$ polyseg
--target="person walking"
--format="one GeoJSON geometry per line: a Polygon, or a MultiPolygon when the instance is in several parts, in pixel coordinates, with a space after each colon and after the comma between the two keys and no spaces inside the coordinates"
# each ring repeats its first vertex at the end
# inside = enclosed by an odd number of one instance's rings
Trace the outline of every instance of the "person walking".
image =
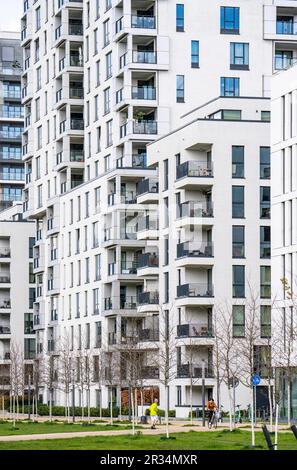
{"type": "Polygon", "coordinates": [[[208,423],[211,423],[212,421],[213,415],[216,411],[218,408],[213,398],[210,398],[207,404],[208,418],[208,423]]]}
{"type": "Polygon", "coordinates": [[[156,429],[156,423],[157,423],[159,419],[158,414],[158,407],[157,409],[158,404],[158,400],[156,398],[153,403],[151,405],[149,409],[150,415],[151,425],[151,429],[156,429]]]}

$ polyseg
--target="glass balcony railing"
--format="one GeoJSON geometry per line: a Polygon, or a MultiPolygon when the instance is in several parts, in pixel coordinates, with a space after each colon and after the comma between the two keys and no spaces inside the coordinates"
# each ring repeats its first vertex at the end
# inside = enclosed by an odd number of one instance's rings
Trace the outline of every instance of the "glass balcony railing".
{"type": "Polygon", "coordinates": [[[0,151],[0,160],[17,160],[21,161],[22,160],[21,149],[20,149],[17,151],[13,151],[13,149],[9,149],[8,151],[0,151]]]}
{"type": "Polygon", "coordinates": [[[139,218],[138,223],[138,231],[151,230],[158,230],[159,226],[159,220],[157,216],[156,217],[148,216],[150,215],[139,218]]]}
{"type": "Polygon", "coordinates": [[[73,23],[69,23],[69,35],[83,35],[83,24],[73,23]]]}
{"type": "Polygon", "coordinates": [[[0,273],[0,283],[10,283],[10,274],[8,273],[0,273]]]}
{"type": "Polygon", "coordinates": [[[211,164],[205,161],[190,161],[180,164],[182,165],[177,166],[176,173],[176,179],[179,179],[187,176],[190,177],[212,177],[213,175],[211,164]]]}
{"type": "Polygon", "coordinates": [[[137,274],[137,262],[133,260],[131,261],[126,261],[122,260],[121,263],[121,274],[137,274]]]}
{"type": "Polygon", "coordinates": [[[134,120],[133,123],[133,133],[138,134],[157,134],[157,122],[152,120],[134,120]]]}
{"type": "MultiPolygon", "coordinates": [[[[177,377],[180,378],[202,378],[203,372],[202,365],[200,364],[181,364],[177,365],[177,377]]],[[[206,365],[204,369],[204,372],[205,378],[213,378],[214,376],[213,368],[211,366],[207,365],[206,365]]]]}
{"type": "Polygon", "coordinates": [[[190,283],[178,286],[177,287],[177,296],[178,298],[187,297],[212,297],[213,295],[213,289],[212,285],[205,283],[190,283]]]}
{"type": "Polygon", "coordinates": [[[144,86],[140,87],[136,86],[132,86],[132,99],[147,100],[155,100],[156,98],[156,88],[152,86],[144,86]]]}
{"type": "Polygon", "coordinates": [[[213,255],[213,244],[210,242],[182,242],[184,243],[179,243],[177,246],[177,258],[190,257],[212,257],[213,255]]]}
{"type": "Polygon", "coordinates": [[[9,298],[3,298],[1,299],[0,300],[0,309],[9,309],[11,306],[11,302],[9,298]]]}
{"type": "Polygon", "coordinates": [[[139,305],[155,305],[159,303],[159,292],[157,291],[151,291],[149,292],[143,292],[139,293],[138,299],[139,305]]]}
{"type": "Polygon", "coordinates": [[[11,251],[9,247],[0,247],[0,258],[9,258],[11,253],[11,251]]]}
{"type": "Polygon", "coordinates": [[[138,338],[139,342],[154,341],[159,341],[159,330],[155,329],[152,329],[146,328],[138,331],[138,338]]]}
{"type": "Polygon", "coordinates": [[[84,95],[84,91],[83,87],[70,87],[69,92],[69,98],[74,99],[83,99],[84,95]]]}
{"type": "Polygon", "coordinates": [[[131,27],[134,28],[151,29],[155,29],[156,27],[156,25],[155,16],[146,16],[136,15],[132,15],[131,20],[131,27]]]}
{"type": "Polygon", "coordinates": [[[275,56],[274,60],[275,66],[275,70],[283,70],[287,69],[293,65],[296,60],[291,57],[283,56],[275,56]]]}
{"type": "Polygon", "coordinates": [[[23,172],[0,172],[0,180],[13,181],[24,181],[25,179],[25,173],[23,172]]]}
{"type": "Polygon", "coordinates": [[[0,324],[0,335],[10,334],[11,332],[11,330],[9,326],[1,326],[0,324]]]}
{"type": "Polygon", "coordinates": [[[138,304],[136,296],[128,296],[122,297],[121,295],[120,300],[120,309],[136,309],[138,304]]]}
{"type": "Polygon", "coordinates": [[[157,62],[157,53],[154,51],[142,51],[134,50],[132,55],[132,59],[133,63],[152,64],[156,64],[157,62]]]}
{"type": "Polygon", "coordinates": [[[83,151],[75,150],[70,150],[70,161],[75,162],[83,162],[84,160],[84,155],[83,151]]]}
{"type": "Polygon", "coordinates": [[[156,194],[159,192],[158,181],[154,179],[147,178],[147,179],[141,181],[137,183],[137,196],[139,196],[143,194],[150,193],[156,194]]]}
{"type": "Polygon", "coordinates": [[[185,217],[213,217],[213,205],[211,201],[188,201],[177,205],[177,219],[179,219],[185,217]]]}
{"type": "Polygon", "coordinates": [[[293,35],[297,34],[297,26],[295,21],[294,23],[294,17],[284,17],[282,18],[277,18],[276,25],[276,34],[289,35],[293,35]]]}
{"type": "Polygon", "coordinates": [[[83,65],[83,60],[81,56],[74,54],[76,55],[74,55],[70,53],[70,66],[78,67],[82,67],[83,65]]]}
{"type": "Polygon", "coordinates": [[[72,130],[84,130],[84,120],[82,119],[76,119],[74,118],[70,120],[70,126],[72,130]]]}
{"type": "Polygon", "coordinates": [[[4,88],[4,92],[3,94],[4,98],[17,99],[21,99],[21,89],[14,89],[4,88]]]}
{"type": "Polygon", "coordinates": [[[212,337],[212,328],[207,324],[180,324],[182,325],[177,325],[177,336],[180,337],[212,337]]]}
{"type": "Polygon", "coordinates": [[[158,267],[159,265],[159,256],[155,253],[144,253],[138,255],[138,268],[154,267],[158,267]]]}

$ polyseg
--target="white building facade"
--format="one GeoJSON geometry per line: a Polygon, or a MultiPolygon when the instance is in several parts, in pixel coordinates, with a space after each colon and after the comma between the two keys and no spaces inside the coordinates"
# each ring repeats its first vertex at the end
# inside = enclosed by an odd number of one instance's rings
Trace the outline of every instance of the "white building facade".
{"type": "MultiPolygon", "coordinates": [[[[163,269],[164,240],[159,228],[163,215],[158,205],[167,168],[158,163],[165,159],[163,146],[160,161],[156,154],[148,159],[146,145],[192,120],[194,115],[222,120],[240,120],[240,141],[244,142],[245,127],[255,127],[257,160],[256,189],[247,205],[255,215],[248,237],[259,240],[260,226],[269,226],[269,187],[268,172],[259,182],[258,161],[260,147],[269,148],[268,138],[259,136],[259,129],[268,129],[269,111],[270,77],[275,69],[286,68],[295,58],[294,19],[297,9],[293,1],[231,1],[226,5],[219,1],[209,3],[135,0],[105,1],[56,1],[25,1],[22,22],[22,44],[24,53],[23,102],[25,109],[25,129],[23,137],[23,157],[26,167],[26,188],[24,194],[24,215],[36,220],[35,272],[37,276],[37,296],[34,304],[37,352],[42,355],[58,354],[62,337],[68,336],[73,356],[85,344],[95,357],[100,356],[101,346],[118,349],[126,345],[135,329],[143,351],[142,375],[147,387],[162,387],[158,380],[160,372],[154,364],[160,338],[159,318],[164,290],[164,272],[173,270],[170,280],[170,297],[175,309],[182,308],[183,325],[190,321],[186,306],[174,299],[175,286],[188,284],[193,273],[193,283],[224,283],[224,287],[215,286],[220,299],[231,295],[221,274],[211,275],[213,259],[208,260],[201,275],[176,265],[174,244],[170,241],[170,263],[163,269]],[[259,218],[260,193],[265,221],[259,218]],[[227,100],[238,97],[238,107],[227,100]],[[155,208],[147,215],[146,203],[155,208]],[[175,281],[179,271],[181,283],[175,281]]],[[[179,205],[203,196],[206,211],[219,202],[209,198],[216,176],[210,176],[203,185],[173,188],[174,168],[186,162],[187,146],[181,146],[186,155],[169,166],[168,205],[180,193],[179,205]]],[[[205,137],[198,140],[197,158],[204,160],[206,151],[221,141],[209,135],[212,124],[221,133],[219,122],[206,122],[205,137]]],[[[230,158],[230,146],[239,147],[234,152],[234,169],[242,165],[245,143],[238,142],[229,136],[226,157],[230,158]]],[[[233,184],[232,173],[226,173],[226,181],[218,181],[232,191],[232,186],[244,187],[255,182],[239,174],[240,184],[233,184]]],[[[255,263],[254,276],[258,287],[260,265],[257,242],[257,250],[249,256],[246,270],[255,263]]],[[[220,213],[219,209],[209,219],[209,226],[204,230],[203,240],[209,250],[212,242],[212,222],[220,213]]],[[[101,388],[95,378],[89,393],[92,405],[101,401],[101,388]]],[[[170,406],[180,403],[187,405],[186,390],[174,389],[170,406]]],[[[225,265],[232,285],[232,247],[229,243],[229,256],[220,260],[221,266],[225,265]]],[[[127,387],[124,376],[123,383],[112,388],[115,399],[119,403],[122,388],[127,387]]],[[[269,244],[270,230],[262,229],[262,241],[269,244]]],[[[265,279],[269,279],[269,259],[264,259],[265,279]]],[[[230,236],[234,223],[229,214],[221,218],[229,221],[230,236]]],[[[55,401],[63,403],[63,393],[57,391],[55,401]]],[[[174,387],[185,387],[182,377],[174,383],[174,387]]],[[[204,319],[210,318],[209,305],[205,304],[204,319]]],[[[236,190],[240,205],[245,190],[236,190]]],[[[261,157],[268,163],[270,157],[266,149],[261,157]]],[[[82,402],[82,392],[77,391],[77,404],[82,402]]],[[[109,398],[104,391],[102,399],[106,405],[109,398]]],[[[236,235],[242,240],[243,231],[238,229],[236,235]]],[[[256,170],[250,162],[247,172],[256,170]]],[[[170,151],[171,159],[180,152],[170,151]]],[[[181,130],[174,134],[182,138],[181,130]]],[[[196,401],[202,400],[197,391],[196,401]]],[[[222,215],[227,208],[222,204],[222,215]]]]}
{"type": "Polygon", "coordinates": [[[289,70],[275,75],[272,81],[272,137],[271,142],[272,152],[272,286],[274,294],[273,313],[273,319],[275,326],[275,331],[281,332],[278,348],[280,352],[275,354],[274,361],[280,372],[281,406],[281,413],[287,417],[288,409],[288,400],[291,404],[291,417],[296,418],[297,408],[296,395],[297,391],[296,370],[297,365],[296,346],[297,335],[296,324],[296,255],[296,193],[297,189],[295,176],[296,172],[296,145],[297,141],[296,120],[297,115],[296,100],[297,93],[296,66],[292,66],[289,70]]]}

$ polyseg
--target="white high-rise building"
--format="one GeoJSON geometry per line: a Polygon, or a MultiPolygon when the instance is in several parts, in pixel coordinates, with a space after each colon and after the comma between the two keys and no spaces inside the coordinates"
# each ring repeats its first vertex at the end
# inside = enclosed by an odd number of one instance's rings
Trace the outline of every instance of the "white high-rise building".
{"type": "MultiPolygon", "coordinates": [[[[168,205],[180,193],[179,204],[198,199],[202,190],[206,212],[213,206],[213,214],[206,229],[207,243],[211,244],[211,228],[217,217],[229,225],[229,239],[234,225],[253,225],[245,230],[250,240],[255,236],[256,253],[250,255],[246,266],[255,265],[255,273],[263,266],[263,283],[269,283],[269,260],[259,260],[258,240],[262,239],[266,259],[269,255],[269,144],[266,134],[259,136],[259,129],[269,130],[270,102],[270,77],[275,69],[287,68],[297,54],[297,44],[294,38],[297,1],[233,0],[226,5],[222,1],[177,3],[170,0],[83,0],[57,0],[53,2],[27,0],[24,4],[22,43],[24,53],[23,100],[25,107],[25,131],[23,137],[23,157],[26,167],[26,188],[24,194],[25,216],[36,220],[35,271],[37,278],[37,297],[34,306],[38,354],[58,356],[66,334],[71,355],[76,356],[87,349],[95,357],[93,382],[90,391],[91,404],[101,401],[101,386],[98,382],[98,364],[101,348],[133,350],[136,342],[142,351],[141,375],[147,388],[162,387],[159,381],[160,371],[156,365],[160,335],[160,301],[164,292],[162,279],[166,270],[172,272],[170,294],[175,311],[179,307],[174,295],[173,282],[181,286],[191,281],[189,271],[173,262],[176,247],[171,244],[168,268],[163,268],[164,235],[158,224],[164,219],[158,207],[163,189],[163,179],[169,170],[168,205]],[[240,121],[238,140],[228,135],[229,150],[234,145],[233,178],[228,161],[220,180],[214,163],[214,177],[197,189],[195,183],[187,189],[173,186],[174,167],[187,162],[187,148],[181,145],[181,161],[175,160],[175,150],[168,147],[168,168],[159,164],[165,157],[166,149],[151,145],[151,152],[161,152],[147,159],[146,145],[192,121],[193,116],[206,117],[210,115],[233,129],[233,121],[240,121]],[[234,224],[226,206],[217,200],[215,185],[217,181],[230,192],[234,186],[234,203],[239,211],[243,204],[244,190],[248,195],[247,206],[254,215],[234,224]],[[258,169],[260,146],[264,171],[263,184],[258,169]],[[255,134],[254,148],[245,151],[248,141],[255,134]],[[145,204],[152,204],[156,210],[147,215],[145,204]],[[243,160],[249,173],[243,178],[243,160]],[[181,269],[181,282],[177,282],[177,269],[181,269]],[[255,158],[255,168],[249,160],[255,158]]],[[[220,144],[222,135],[209,136],[209,129],[221,133],[219,122],[208,123],[204,138],[193,139],[193,152],[205,163],[205,152],[220,144]]],[[[213,277],[216,283],[232,283],[232,266],[237,265],[232,258],[231,245],[214,248],[214,258],[203,267],[205,276],[221,250],[227,250],[220,263],[226,264],[226,276],[213,277]]],[[[110,384],[117,403],[128,385],[126,368],[122,365],[121,377],[116,384],[108,380],[110,367],[106,363],[105,384],[110,384]]],[[[242,244],[243,230],[234,231],[234,243],[242,244]]],[[[179,399],[172,393],[171,407],[181,401],[187,406],[185,394],[179,399]]],[[[63,393],[56,391],[54,401],[63,403],[63,393]]],[[[171,387],[184,387],[184,381],[180,378],[171,387]]],[[[77,386],[77,404],[82,403],[82,393],[77,386]]],[[[108,398],[103,385],[103,402],[107,405],[108,398]]],[[[183,131],[179,130],[173,135],[183,139],[183,131]]],[[[215,292],[224,292],[224,287],[215,286],[215,292]]],[[[242,272],[239,267],[237,274],[240,283],[242,272]]],[[[162,299],[162,311],[168,309],[162,299]]],[[[224,153],[230,159],[230,152],[225,148],[224,153]]],[[[185,314],[182,321],[191,323],[185,314]]],[[[166,141],[176,145],[169,136],[166,141]]],[[[161,408],[165,402],[161,393],[161,408]]]]}
{"type": "Polygon", "coordinates": [[[297,335],[296,312],[296,261],[297,257],[296,242],[296,200],[297,184],[296,175],[297,127],[297,107],[296,103],[297,93],[297,68],[295,64],[290,69],[275,75],[272,81],[272,105],[271,143],[272,151],[272,289],[274,294],[273,307],[273,320],[275,336],[275,352],[273,356],[274,364],[278,369],[280,393],[281,400],[280,404],[282,416],[288,416],[288,400],[291,404],[291,417],[296,418],[297,414],[296,399],[297,382],[296,375],[297,362],[296,347],[297,335]]]}

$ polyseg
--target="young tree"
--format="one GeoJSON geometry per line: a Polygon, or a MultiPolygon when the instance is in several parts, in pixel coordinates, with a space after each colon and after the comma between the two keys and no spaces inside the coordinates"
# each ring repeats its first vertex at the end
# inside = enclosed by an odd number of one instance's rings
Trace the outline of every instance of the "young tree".
{"type": "Polygon", "coordinates": [[[22,388],[24,368],[23,369],[24,359],[23,351],[20,345],[14,341],[12,341],[10,347],[10,394],[12,402],[13,427],[15,427],[19,412],[19,397],[22,393],[22,388]]]}
{"type": "Polygon", "coordinates": [[[59,367],[58,371],[59,379],[59,385],[64,394],[65,398],[65,416],[70,423],[70,398],[71,384],[73,380],[73,369],[74,365],[72,348],[70,346],[70,339],[66,333],[60,340],[58,351],[59,363],[58,361],[59,367]]]}

